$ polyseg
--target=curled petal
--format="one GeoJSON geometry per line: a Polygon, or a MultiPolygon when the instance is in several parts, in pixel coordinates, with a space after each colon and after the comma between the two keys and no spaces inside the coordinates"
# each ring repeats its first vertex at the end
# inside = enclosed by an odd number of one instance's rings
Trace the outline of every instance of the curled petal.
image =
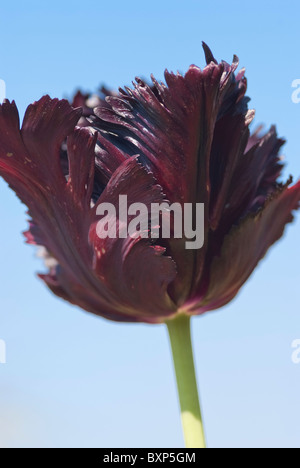
{"type": "MultiPolygon", "coordinates": [[[[135,157],[125,161],[113,175],[94,209],[97,213],[97,206],[105,203],[109,203],[116,207],[116,214],[111,221],[117,228],[114,239],[112,236],[102,239],[97,235],[97,224],[93,225],[90,232],[90,240],[95,251],[94,266],[99,278],[104,281],[108,288],[114,292],[124,306],[131,307],[137,316],[148,315],[148,320],[155,321],[155,316],[164,317],[173,314],[176,310],[176,306],[169,297],[167,289],[176,276],[176,270],[175,265],[171,258],[164,256],[165,249],[156,245],[151,245],[148,238],[141,238],[133,232],[131,236],[121,237],[120,232],[124,228],[119,209],[119,195],[126,194],[128,207],[137,201],[147,207],[147,212],[151,214],[151,203],[163,203],[165,199],[160,186],[156,185],[152,175],[145,170],[135,157]]],[[[129,226],[135,215],[128,215],[128,226],[129,226]]],[[[146,223],[148,228],[149,219],[147,215],[146,223]]],[[[148,232],[144,233],[148,236],[148,232]]]]}
{"type": "Polygon", "coordinates": [[[176,274],[174,263],[164,255],[164,249],[140,238],[121,240],[115,244],[110,239],[102,243],[93,230],[98,223],[96,207],[107,199],[112,204],[122,192],[128,193],[131,201],[138,195],[140,201],[149,204],[153,201],[159,202],[164,200],[161,189],[156,184],[151,174],[141,166],[135,158],[126,160],[112,176],[108,185],[95,206],[92,202],[95,174],[95,144],[98,134],[90,132],[88,128],[74,128],[82,112],[74,109],[65,101],[53,100],[46,96],[28,108],[20,132],[18,113],[14,103],[5,102],[0,108],[0,174],[15,190],[22,201],[27,204],[31,218],[30,229],[25,235],[29,243],[43,244],[51,258],[56,259],[57,265],[50,268],[49,273],[41,276],[53,292],[88,311],[114,320],[155,322],[175,312],[175,305],[168,296],[167,289],[176,274]],[[61,145],[65,140],[67,149],[68,177],[64,175],[61,163],[61,145]],[[98,257],[99,249],[105,249],[108,256],[98,257]],[[148,295],[144,295],[145,283],[148,289],[148,295]],[[156,297],[156,301],[150,300],[150,294],[156,297]],[[133,271],[133,264],[138,264],[137,268],[133,271]]]}
{"type": "Polygon", "coordinates": [[[225,238],[220,255],[213,258],[207,275],[202,284],[202,296],[194,299],[189,303],[188,310],[192,313],[201,313],[218,308],[226,304],[235,297],[241,287],[251,274],[259,262],[265,255],[268,250],[283,234],[285,226],[293,220],[292,212],[300,207],[300,181],[295,185],[289,188],[290,181],[283,186],[277,188],[276,192],[271,195],[265,203],[264,207],[255,213],[250,213],[238,226],[234,226],[225,238]]]}

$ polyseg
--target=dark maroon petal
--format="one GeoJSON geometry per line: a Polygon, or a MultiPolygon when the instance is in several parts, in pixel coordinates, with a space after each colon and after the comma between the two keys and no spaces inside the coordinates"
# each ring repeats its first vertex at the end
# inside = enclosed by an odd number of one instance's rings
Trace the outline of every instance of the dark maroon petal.
{"type": "MultiPolygon", "coordinates": [[[[94,209],[102,203],[112,203],[116,208],[116,217],[113,221],[117,224],[116,238],[100,239],[96,233],[97,226],[95,223],[90,232],[90,239],[96,253],[94,267],[99,277],[117,296],[120,302],[124,307],[133,308],[133,312],[137,317],[148,316],[148,321],[160,321],[161,317],[165,317],[172,314],[176,311],[176,306],[171,300],[167,292],[167,288],[177,275],[175,265],[171,258],[164,256],[165,249],[156,245],[151,245],[149,240],[131,237],[120,238],[119,233],[122,228],[120,224],[119,201],[119,195],[127,194],[128,207],[136,202],[143,203],[151,213],[151,203],[162,203],[165,199],[160,186],[156,185],[152,175],[145,170],[135,157],[127,160],[116,170],[94,209]]],[[[128,216],[128,224],[135,217],[128,216]]],[[[101,216],[97,221],[101,220],[101,216]]]]}
{"type": "Polygon", "coordinates": [[[86,104],[91,95],[90,93],[83,93],[82,91],[78,90],[73,97],[70,102],[72,107],[75,108],[79,108],[79,107],[83,109],[83,116],[90,115],[90,109],[86,104]]]}
{"type": "MultiPolygon", "coordinates": [[[[82,111],[72,109],[66,101],[51,100],[47,95],[37,103],[29,107],[24,118],[23,129],[19,131],[19,115],[14,102],[5,101],[0,108],[0,172],[3,177],[16,192],[23,202],[29,206],[35,198],[41,198],[42,193],[47,194],[51,189],[52,183],[62,186],[65,184],[65,179],[61,171],[60,160],[60,149],[61,143],[74,127],[82,111]]],[[[45,198],[39,201],[47,207],[48,202],[45,198]]],[[[44,207],[37,208],[42,211],[44,207]]]]}
{"type": "Polygon", "coordinates": [[[62,270],[58,268],[59,269],[51,271],[47,274],[38,274],[39,278],[43,280],[49,289],[56,295],[61,298],[82,309],[110,320],[124,322],[136,322],[139,320],[135,317],[116,312],[115,308],[100,304],[101,308],[101,313],[99,313],[99,299],[95,298],[91,292],[78,283],[77,284],[68,277],[62,270]]]}
{"type": "MultiPolygon", "coordinates": [[[[283,167],[280,156],[278,155],[279,151],[284,143],[284,140],[278,139],[275,127],[272,127],[267,134],[259,138],[257,134],[251,137],[251,143],[244,155],[243,151],[245,143],[241,138],[239,155],[235,162],[234,169],[229,176],[231,180],[223,197],[222,206],[223,210],[219,213],[219,217],[217,230],[214,236],[218,244],[222,245],[222,240],[232,226],[238,223],[240,219],[247,215],[251,211],[256,211],[259,207],[263,206],[268,196],[277,190],[278,185],[277,180],[283,167]]],[[[223,138],[225,148],[227,139],[224,133],[223,138]]]]}
{"type": "MultiPolygon", "coordinates": [[[[217,65],[213,59],[203,70],[192,65],[184,76],[165,71],[166,84],[158,83],[152,76],[153,86],[151,87],[137,77],[133,90],[126,88],[120,92],[119,98],[108,98],[107,102],[111,104],[111,109],[100,107],[94,111],[98,118],[93,124],[105,138],[127,155],[139,154],[141,163],[153,172],[155,178],[163,188],[170,202],[191,203],[204,203],[206,211],[205,218],[206,240],[209,227],[209,217],[211,149],[217,120],[229,113],[233,114],[237,109],[242,115],[242,122],[245,127],[245,117],[243,113],[246,107],[244,100],[245,87],[242,75],[237,82],[233,74],[237,67],[237,58],[231,66],[223,62],[217,65]]],[[[196,252],[184,250],[185,239],[169,241],[167,248],[178,267],[178,276],[172,287],[172,295],[179,304],[184,302],[193,288],[193,284],[198,282],[201,276],[206,247],[196,252]]],[[[206,56],[210,55],[206,46],[206,56]]],[[[240,138],[241,130],[236,139],[240,138]]]]}
{"type": "Polygon", "coordinates": [[[215,64],[219,63],[217,61],[214,57],[211,50],[210,49],[205,42],[202,42],[202,45],[204,50],[206,62],[208,65],[210,62],[214,62],[215,64]]]}
{"type": "Polygon", "coordinates": [[[82,117],[77,125],[82,126],[88,126],[93,118],[94,114],[93,112],[94,108],[100,106],[109,108],[111,106],[106,102],[106,98],[117,96],[117,93],[109,89],[104,86],[101,86],[97,93],[83,92],[80,90],[77,91],[70,101],[71,106],[74,108],[82,108],[82,117]]]}
{"type": "MultiPolygon", "coordinates": [[[[244,153],[249,136],[249,131],[248,126],[255,114],[250,111],[245,115],[245,113],[237,114],[235,109],[235,114],[226,114],[216,123],[211,153],[210,177],[211,183],[210,224],[211,229],[215,230],[217,229],[225,207],[228,202],[229,193],[233,186],[235,186],[233,179],[235,171],[237,166],[243,158],[244,153]]],[[[240,200],[237,200],[240,207],[240,200]]],[[[246,174],[248,172],[246,167],[246,174]]]]}
{"type": "Polygon", "coordinates": [[[102,120],[100,129],[105,137],[110,140],[130,155],[134,147],[134,153],[140,153],[142,162],[150,167],[156,178],[166,191],[168,198],[178,201],[194,201],[196,196],[195,191],[197,179],[195,172],[197,161],[205,167],[208,163],[208,157],[200,157],[200,150],[209,147],[209,139],[212,135],[214,122],[214,118],[206,115],[205,108],[209,109],[216,114],[222,74],[225,66],[212,64],[201,71],[198,67],[192,66],[184,77],[167,72],[165,74],[168,87],[153,80],[154,84],[153,88],[138,78],[134,90],[127,89],[127,93],[122,94],[119,99],[115,98],[106,99],[111,105],[111,109],[99,107],[95,110],[95,114],[102,120]],[[201,132],[202,126],[208,128],[208,132],[201,132]],[[105,122],[113,125],[105,128],[105,122]],[[103,132],[106,128],[110,128],[108,132],[103,132]],[[180,179],[177,175],[182,170],[180,179]]]}
{"type": "Polygon", "coordinates": [[[99,180],[105,185],[106,185],[114,173],[122,163],[128,159],[128,154],[125,153],[111,143],[100,135],[98,137],[98,144],[96,148],[96,166],[99,171],[99,180]]]}
{"type": "Polygon", "coordinates": [[[240,160],[233,178],[232,189],[228,203],[237,205],[239,200],[245,211],[255,205],[257,197],[266,197],[277,188],[277,180],[281,173],[283,166],[279,152],[285,141],[277,137],[276,127],[272,127],[268,133],[257,139],[256,144],[252,146],[240,160]]]}
{"type": "Polygon", "coordinates": [[[57,296],[73,304],[73,305],[77,305],[73,301],[72,297],[69,295],[67,293],[63,288],[57,277],[56,272],[54,269],[53,271],[51,271],[47,274],[39,274],[38,277],[43,280],[51,291],[57,296]]]}
{"type": "Polygon", "coordinates": [[[278,188],[276,192],[266,201],[265,206],[256,213],[250,213],[238,226],[234,226],[226,237],[223,244],[221,254],[213,259],[207,278],[203,279],[203,292],[202,297],[195,298],[189,305],[189,311],[198,314],[221,307],[233,299],[241,287],[251,274],[259,262],[265,255],[268,250],[283,234],[285,226],[293,220],[292,211],[300,208],[300,181],[295,185],[287,189],[289,183],[278,188]],[[204,292],[204,283],[206,283],[206,287],[204,292]]]}
{"type": "Polygon", "coordinates": [[[67,144],[67,151],[69,163],[69,169],[68,188],[73,196],[73,200],[77,205],[81,205],[83,210],[89,210],[94,187],[95,161],[95,146],[97,138],[97,134],[96,132],[92,138],[87,130],[83,129],[81,130],[77,129],[68,137],[67,144]]]}
{"type": "Polygon", "coordinates": [[[39,227],[33,220],[29,220],[29,230],[23,233],[26,239],[26,243],[30,244],[31,245],[36,245],[40,246],[46,244],[46,240],[42,232],[39,227]]]}
{"type": "MultiPolygon", "coordinates": [[[[42,244],[59,264],[42,278],[53,292],[86,310],[114,320],[156,322],[173,313],[175,308],[167,293],[168,286],[176,274],[174,263],[164,255],[164,249],[150,244],[148,240],[134,239],[123,239],[116,243],[114,239],[102,241],[95,235],[95,227],[99,219],[96,215],[96,206],[92,206],[92,196],[94,188],[95,150],[96,133],[92,134],[87,128],[74,128],[82,111],[72,109],[66,101],[52,100],[47,96],[27,108],[21,132],[16,106],[7,102],[0,109],[0,174],[15,190],[22,201],[27,204],[32,220],[29,231],[25,234],[28,242],[42,244]],[[67,141],[67,151],[69,172],[67,180],[63,174],[60,162],[60,150],[63,141],[67,141]],[[108,251],[105,256],[102,249],[108,251]]],[[[130,201],[140,201],[149,204],[153,201],[161,202],[165,199],[153,178],[135,159],[126,160],[112,176],[108,185],[98,201],[98,204],[106,200],[114,204],[121,192],[127,194],[130,201]]]]}

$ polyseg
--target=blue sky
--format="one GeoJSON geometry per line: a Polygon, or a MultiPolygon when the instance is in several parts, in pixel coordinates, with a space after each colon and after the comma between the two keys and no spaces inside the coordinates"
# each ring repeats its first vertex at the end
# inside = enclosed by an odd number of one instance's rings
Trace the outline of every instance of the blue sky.
{"type": "MultiPolygon", "coordinates": [[[[172,365],[166,331],[163,326],[127,325],[110,323],[87,314],[53,297],[35,277],[35,273],[43,268],[32,247],[25,246],[20,233],[26,228],[25,209],[4,183],[0,180],[0,253],[0,339],[6,340],[7,364],[0,364],[0,447],[179,447],[183,445],[172,365]]],[[[25,2],[11,0],[0,5],[0,35],[1,43],[0,78],[6,81],[8,99],[15,99],[22,115],[29,103],[48,93],[54,97],[70,96],[77,86],[94,91],[101,82],[115,88],[132,82],[135,76],[163,78],[164,69],[185,71],[192,62],[204,66],[201,40],[207,41],[218,59],[231,60],[234,53],[239,56],[241,67],[246,66],[252,107],[257,111],[255,123],[277,124],[279,134],[289,140],[283,150],[288,162],[285,174],[300,177],[300,104],[291,103],[292,81],[300,78],[299,43],[299,23],[300,5],[298,1],[248,2],[157,1],[139,4],[117,1],[105,2],[53,1],[49,4],[29,0],[25,2]]],[[[300,338],[299,290],[300,286],[299,247],[300,219],[287,229],[284,239],[273,248],[234,301],[225,308],[193,320],[193,334],[197,370],[209,447],[300,447],[300,365],[291,363],[292,341],[300,338]]]]}

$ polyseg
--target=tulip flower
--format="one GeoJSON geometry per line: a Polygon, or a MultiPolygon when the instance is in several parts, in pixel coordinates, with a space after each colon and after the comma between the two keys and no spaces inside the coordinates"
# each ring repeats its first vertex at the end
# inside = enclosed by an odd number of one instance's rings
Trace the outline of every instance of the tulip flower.
{"type": "MultiPolygon", "coordinates": [[[[255,112],[248,109],[247,84],[243,69],[237,73],[238,59],[234,56],[233,63],[217,62],[208,47],[204,44],[207,65],[202,69],[192,64],[184,75],[165,72],[165,83],[158,82],[152,75],[150,84],[136,77],[133,88],[126,87],[117,93],[103,89],[97,97],[78,92],[72,103],[45,96],[28,107],[20,129],[18,111],[14,102],[4,101],[0,109],[0,174],[29,209],[30,225],[25,235],[28,243],[43,247],[43,255],[49,272],[39,275],[54,294],[87,311],[113,321],[167,324],[170,334],[182,412],[182,419],[187,447],[205,447],[204,433],[197,390],[190,333],[190,318],[221,307],[233,299],[268,250],[283,234],[286,224],[293,220],[293,211],[300,207],[300,181],[293,186],[291,178],[285,183],[279,181],[283,165],[279,154],[284,141],[278,137],[274,127],[264,134],[259,130],[250,134],[249,127],[255,112]],[[139,203],[151,211],[151,206],[165,203],[203,207],[203,241],[201,248],[187,249],[188,236],[185,231],[179,238],[171,228],[169,239],[162,236],[161,224],[144,229],[127,235],[118,200],[124,195],[129,206],[139,203]],[[115,212],[99,216],[99,207],[115,206],[115,212]],[[115,236],[110,235],[113,224],[115,236]]],[[[135,222],[134,214],[129,212],[126,226],[135,222]]],[[[175,214],[168,211],[171,222],[175,214]]]]}

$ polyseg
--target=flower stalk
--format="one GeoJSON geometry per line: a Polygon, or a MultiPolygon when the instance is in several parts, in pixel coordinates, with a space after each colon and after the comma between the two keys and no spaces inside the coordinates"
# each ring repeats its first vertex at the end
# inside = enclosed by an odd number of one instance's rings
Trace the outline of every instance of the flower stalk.
{"type": "Polygon", "coordinates": [[[190,316],[181,314],[174,319],[167,322],[173,356],[179,396],[181,411],[182,426],[185,440],[186,448],[206,448],[204,431],[201,413],[195,370],[191,337],[190,316]]]}

